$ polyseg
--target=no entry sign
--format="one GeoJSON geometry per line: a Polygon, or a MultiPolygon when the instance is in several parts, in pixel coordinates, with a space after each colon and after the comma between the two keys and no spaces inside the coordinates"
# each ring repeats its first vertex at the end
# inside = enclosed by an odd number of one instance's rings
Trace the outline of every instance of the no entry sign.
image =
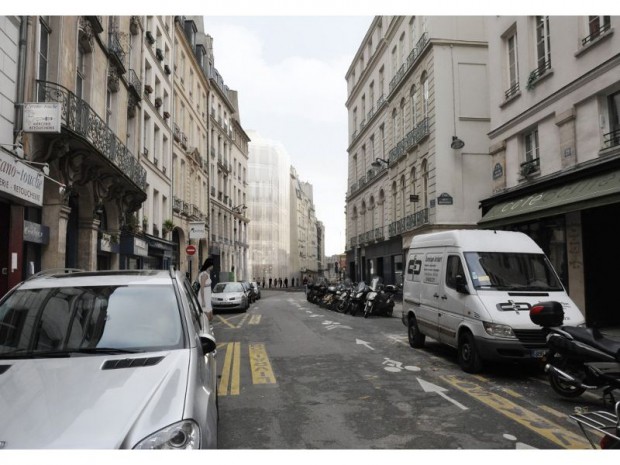
{"type": "Polygon", "coordinates": [[[196,247],[192,245],[188,245],[186,248],[186,254],[189,256],[191,256],[195,254],[196,252],[196,247]]]}

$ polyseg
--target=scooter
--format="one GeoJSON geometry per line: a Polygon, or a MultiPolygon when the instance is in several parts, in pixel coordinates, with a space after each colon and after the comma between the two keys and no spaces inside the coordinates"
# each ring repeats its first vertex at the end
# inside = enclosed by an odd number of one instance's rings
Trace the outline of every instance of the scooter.
{"type": "Polygon", "coordinates": [[[570,418],[577,422],[581,430],[593,449],[620,449],[620,402],[617,402],[614,409],[615,413],[607,411],[598,411],[579,413],[570,416],[570,418]],[[597,447],[592,437],[596,434],[601,436],[597,447]]]}
{"type": "Polygon", "coordinates": [[[620,342],[606,337],[595,328],[561,326],[564,319],[564,311],[561,303],[553,301],[546,301],[534,305],[530,310],[530,319],[536,324],[543,327],[546,333],[548,352],[545,357],[546,361],[545,370],[548,374],[550,383],[554,391],[564,397],[571,398],[578,397],[587,390],[604,389],[603,396],[605,401],[616,402],[612,392],[620,388],[620,342]]]}
{"type": "Polygon", "coordinates": [[[367,295],[364,311],[364,318],[367,318],[372,315],[388,316],[392,316],[394,305],[394,295],[398,289],[393,285],[384,286],[379,277],[373,279],[370,286],[371,290],[367,295]]]}
{"type": "Polygon", "coordinates": [[[357,288],[353,290],[350,298],[349,313],[354,317],[358,312],[363,310],[366,302],[366,298],[367,294],[371,291],[370,287],[363,281],[360,281],[357,286],[357,288]]]}

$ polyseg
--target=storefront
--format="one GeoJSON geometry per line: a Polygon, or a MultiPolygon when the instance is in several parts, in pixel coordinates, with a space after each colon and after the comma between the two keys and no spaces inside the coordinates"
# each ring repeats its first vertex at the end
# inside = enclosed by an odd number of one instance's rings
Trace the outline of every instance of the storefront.
{"type": "Polygon", "coordinates": [[[120,246],[121,262],[120,269],[143,269],[146,261],[148,260],[149,254],[149,243],[143,238],[134,236],[128,233],[121,234],[120,246]]]}
{"type": "Polygon", "coordinates": [[[170,242],[155,236],[146,235],[145,237],[148,247],[148,256],[144,258],[144,269],[168,269],[172,265],[174,252],[174,244],[170,242]]]}
{"type": "Polygon", "coordinates": [[[595,160],[563,176],[547,176],[524,188],[510,192],[482,201],[483,216],[479,227],[522,231],[531,236],[545,252],[554,266],[571,297],[583,312],[589,325],[620,326],[620,311],[613,305],[617,283],[616,264],[620,262],[620,249],[616,244],[620,229],[617,219],[620,213],[620,156],[595,160]]]}
{"type": "Polygon", "coordinates": [[[43,192],[44,176],[42,172],[29,166],[15,155],[2,148],[0,154],[0,297],[30,274],[40,271],[41,246],[49,239],[49,230],[40,224],[40,208],[43,202],[43,192]]]}
{"type": "Polygon", "coordinates": [[[388,240],[375,244],[371,244],[361,247],[357,247],[347,252],[348,272],[348,277],[355,282],[362,281],[369,283],[373,276],[380,276],[385,284],[397,284],[401,282],[403,257],[402,246],[402,238],[398,236],[388,240]]]}

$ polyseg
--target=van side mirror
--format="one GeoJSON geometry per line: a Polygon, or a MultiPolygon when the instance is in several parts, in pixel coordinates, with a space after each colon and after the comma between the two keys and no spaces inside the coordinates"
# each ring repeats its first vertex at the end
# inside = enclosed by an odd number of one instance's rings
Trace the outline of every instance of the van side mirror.
{"type": "Polygon", "coordinates": [[[455,278],[456,288],[457,292],[465,294],[470,294],[465,277],[462,275],[457,275],[455,278]]]}

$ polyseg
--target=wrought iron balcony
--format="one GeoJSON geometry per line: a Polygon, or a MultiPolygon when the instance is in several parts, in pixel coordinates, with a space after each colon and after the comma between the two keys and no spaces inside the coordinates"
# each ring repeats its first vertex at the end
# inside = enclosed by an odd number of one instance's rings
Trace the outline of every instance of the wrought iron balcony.
{"type": "Polygon", "coordinates": [[[520,91],[520,87],[518,82],[513,85],[506,91],[505,92],[505,99],[507,100],[514,96],[515,95],[520,91]]]}
{"type": "Polygon", "coordinates": [[[536,159],[529,160],[525,162],[520,164],[520,172],[522,176],[526,177],[530,175],[539,171],[540,169],[540,158],[534,158],[536,159]]]}
{"type": "Polygon", "coordinates": [[[592,30],[590,35],[583,39],[582,40],[582,46],[585,46],[592,42],[602,35],[609,31],[611,28],[611,24],[609,23],[604,23],[599,26],[599,28],[593,31],[592,30]]]}
{"type": "Polygon", "coordinates": [[[61,121],[63,126],[83,139],[106,158],[143,191],[146,191],[146,171],[137,159],[98,115],[86,102],[64,87],[52,82],[44,81],[37,81],[39,102],[61,102],[61,121]]]}
{"type": "Polygon", "coordinates": [[[108,52],[108,56],[116,63],[119,74],[123,74],[126,72],[125,61],[126,53],[122,46],[120,41],[120,37],[119,33],[115,32],[109,33],[108,52]]]}
{"type": "Polygon", "coordinates": [[[397,161],[407,153],[407,151],[420,142],[430,133],[429,124],[429,118],[424,118],[421,122],[404,137],[389,153],[389,159],[390,163],[397,161]]]}
{"type": "Polygon", "coordinates": [[[604,148],[609,148],[613,147],[620,146],[620,128],[603,135],[604,136],[604,148]]]}
{"type": "Polygon", "coordinates": [[[388,232],[390,237],[392,237],[417,228],[429,222],[429,212],[428,207],[424,209],[393,222],[388,226],[388,232]]]}
{"type": "Polygon", "coordinates": [[[539,63],[539,66],[532,71],[531,72],[528,78],[527,86],[526,87],[528,90],[534,87],[537,80],[545,74],[551,67],[551,60],[545,60],[539,63]]]}
{"type": "Polygon", "coordinates": [[[129,69],[127,77],[127,81],[130,89],[134,95],[138,100],[142,100],[142,84],[137,74],[133,69],[129,69]]]}
{"type": "Polygon", "coordinates": [[[428,35],[426,32],[420,38],[408,56],[406,61],[398,70],[395,75],[390,82],[389,87],[389,93],[391,93],[396,89],[407,73],[408,70],[411,69],[429,42],[428,35]]]}

